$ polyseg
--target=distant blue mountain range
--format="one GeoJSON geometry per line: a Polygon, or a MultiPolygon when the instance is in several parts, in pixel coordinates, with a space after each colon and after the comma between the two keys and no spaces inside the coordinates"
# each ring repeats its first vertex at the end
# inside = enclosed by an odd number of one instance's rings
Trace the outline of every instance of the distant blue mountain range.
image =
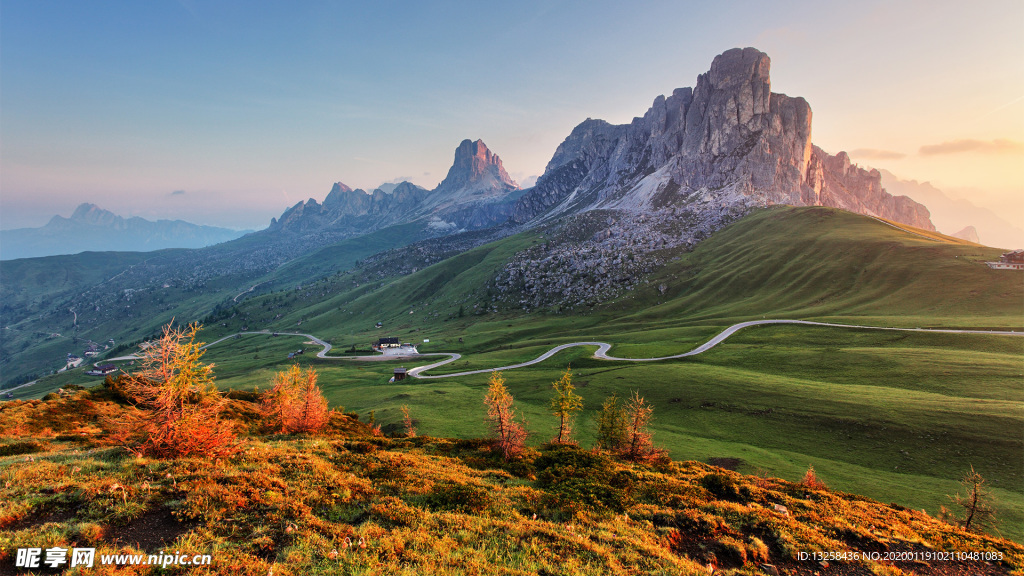
{"type": "Polygon", "coordinates": [[[179,220],[159,220],[155,222],[138,217],[124,218],[93,204],[84,203],[78,206],[69,219],[56,215],[45,226],[37,228],[25,228],[0,231],[0,259],[5,260],[66,254],[74,254],[86,251],[149,251],[168,248],[199,248],[235,239],[249,232],[209,226],[202,226],[179,220]]]}

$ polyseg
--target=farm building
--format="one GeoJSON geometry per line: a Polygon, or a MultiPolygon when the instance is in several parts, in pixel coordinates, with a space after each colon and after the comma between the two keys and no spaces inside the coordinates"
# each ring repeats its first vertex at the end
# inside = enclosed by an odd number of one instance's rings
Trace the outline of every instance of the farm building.
{"type": "Polygon", "coordinates": [[[394,374],[393,381],[399,381],[403,380],[407,378],[407,369],[403,367],[399,367],[394,370],[394,374]]]}
{"type": "Polygon", "coordinates": [[[1024,270],[1024,249],[1020,249],[1014,251],[1002,254],[998,262],[985,262],[990,268],[1000,270],[1024,270]]]}
{"type": "Polygon", "coordinates": [[[112,373],[116,371],[117,367],[112,364],[101,364],[86,372],[87,375],[100,376],[104,376],[112,373]]]}
{"type": "Polygon", "coordinates": [[[373,346],[375,349],[382,350],[386,348],[397,348],[401,346],[400,340],[396,337],[386,337],[384,338],[380,338],[377,343],[373,346]]]}

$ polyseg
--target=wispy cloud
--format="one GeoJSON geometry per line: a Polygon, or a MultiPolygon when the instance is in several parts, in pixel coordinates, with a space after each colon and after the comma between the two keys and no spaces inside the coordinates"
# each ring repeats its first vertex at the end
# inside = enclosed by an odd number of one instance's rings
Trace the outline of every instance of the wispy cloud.
{"type": "Polygon", "coordinates": [[[1010,153],[1024,151],[1024,143],[1006,139],[983,140],[967,139],[959,139],[938,144],[921,146],[918,153],[925,156],[971,152],[989,154],[1010,153]]]}
{"type": "Polygon", "coordinates": [[[983,119],[995,113],[1012,106],[1024,100],[1024,96],[1020,96],[989,111],[974,119],[975,123],[976,122],[983,119]]]}
{"type": "Polygon", "coordinates": [[[186,194],[185,190],[178,189],[180,190],[175,190],[170,193],[171,196],[177,196],[186,194]]]}
{"type": "Polygon", "coordinates": [[[849,156],[862,159],[895,160],[905,158],[906,154],[900,152],[882,149],[864,148],[849,151],[849,156]]]}

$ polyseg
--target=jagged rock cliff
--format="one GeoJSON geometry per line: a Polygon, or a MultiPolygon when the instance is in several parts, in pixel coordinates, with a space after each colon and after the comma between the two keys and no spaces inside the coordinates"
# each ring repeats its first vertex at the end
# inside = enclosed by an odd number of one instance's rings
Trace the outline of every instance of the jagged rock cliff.
{"type": "Polygon", "coordinates": [[[925,207],[905,197],[894,197],[883,191],[878,171],[869,172],[852,165],[844,152],[834,157],[811,145],[811,109],[805,100],[771,92],[768,56],[752,48],[730,50],[716,57],[709,72],[699,76],[695,87],[676,89],[670,97],[659,96],[645,115],[624,126],[591,119],[581,122],[558,148],[536,186],[521,197],[511,217],[517,223],[599,208],[645,212],[696,201],[742,206],[775,204],[824,205],[887,218],[930,230],[934,230],[925,207]]]}
{"type": "Polygon", "coordinates": [[[340,182],[336,182],[322,204],[312,199],[289,208],[279,219],[272,220],[269,230],[304,233],[322,230],[338,233],[365,233],[394,224],[425,219],[432,228],[442,232],[487,227],[507,220],[512,211],[519,187],[507,174],[498,155],[492,153],[481,140],[471,141],[466,139],[456,149],[453,164],[444,180],[434,189],[430,191],[408,182],[402,182],[389,191],[377,188],[371,194],[359,189],[354,190],[340,182]]]}

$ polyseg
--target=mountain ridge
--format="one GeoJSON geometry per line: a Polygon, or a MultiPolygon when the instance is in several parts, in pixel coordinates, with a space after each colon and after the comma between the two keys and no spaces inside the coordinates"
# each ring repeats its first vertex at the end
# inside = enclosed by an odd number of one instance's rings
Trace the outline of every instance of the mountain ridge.
{"type": "Polygon", "coordinates": [[[368,192],[361,189],[353,189],[340,182],[334,184],[321,205],[313,199],[297,203],[272,221],[268,230],[290,232],[303,232],[328,229],[343,233],[370,232],[391,225],[424,219],[434,234],[459,230],[477,229],[501,223],[511,214],[510,196],[520,189],[505,170],[499,156],[491,151],[482,140],[464,139],[456,149],[453,162],[444,180],[431,191],[406,181],[368,192]]]}
{"type": "Polygon", "coordinates": [[[975,227],[979,242],[986,245],[1009,249],[1024,247],[1024,229],[989,209],[962,198],[954,198],[930,183],[903,179],[885,169],[880,169],[883,184],[887,189],[909,197],[928,206],[936,228],[945,233],[952,234],[970,226],[975,227]]]}
{"type": "Polygon", "coordinates": [[[125,218],[91,203],[81,203],[68,218],[55,214],[43,227],[15,229],[0,231],[0,259],[6,260],[77,253],[85,251],[150,251],[168,248],[200,248],[239,238],[248,232],[195,224],[182,220],[147,220],[138,216],[125,218]]]}

